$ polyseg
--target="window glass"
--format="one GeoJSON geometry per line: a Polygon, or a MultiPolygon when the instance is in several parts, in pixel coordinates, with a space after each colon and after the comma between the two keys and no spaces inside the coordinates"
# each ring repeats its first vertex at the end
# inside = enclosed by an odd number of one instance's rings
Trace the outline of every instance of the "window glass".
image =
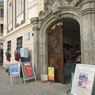
{"type": "Polygon", "coordinates": [[[9,0],[8,3],[8,32],[10,32],[11,31],[13,27],[12,26],[13,22],[12,24],[13,17],[12,10],[13,12],[13,7],[12,0],[9,0]]]}
{"type": "Polygon", "coordinates": [[[25,7],[24,4],[25,1],[23,0],[16,0],[16,26],[18,26],[23,23],[24,23],[24,12],[25,14],[24,7],[25,7]]]}

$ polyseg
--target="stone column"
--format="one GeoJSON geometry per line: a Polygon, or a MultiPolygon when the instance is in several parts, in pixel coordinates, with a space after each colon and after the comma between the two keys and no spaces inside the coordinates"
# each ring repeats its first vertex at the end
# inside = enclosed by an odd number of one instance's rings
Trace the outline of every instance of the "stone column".
{"type": "Polygon", "coordinates": [[[81,34],[82,39],[81,43],[82,47],[82,63],[87,64],[95,64],[95,0],[83,0],[81,3],[81,8],[82,12],[81,10],[82,15],[83,29],[82,36],[81,34]]]}
{"type": "Polygon", "coordinates": [[[39,36],[39,31],[38,24],[39,20],[38,17],[35,17],[30,20],[32,24],[33,36],[32,34],[33,38],[33,48],[32,55],[33,53],[32,57],[32,61],[33,60],[36,72],[36,76],[38,79],[40,75],[39,74],[39,62],[38,57],[39,53],[38,55],[39,44],[38,41],[39,37],[38,34],[39,36]]]}

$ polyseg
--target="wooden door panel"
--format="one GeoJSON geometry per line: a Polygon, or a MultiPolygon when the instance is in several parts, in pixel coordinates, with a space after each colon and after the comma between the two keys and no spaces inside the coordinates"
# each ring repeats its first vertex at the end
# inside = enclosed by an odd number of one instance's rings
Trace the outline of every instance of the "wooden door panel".
{"type": "Polygon", "coordinates": [[[63,35],[62,26],[60,25],[56,25],[55,28],[50,30],[48,34],[48,63],[49,61],[48,65],[51,66],[53,66],[55,69],[55,81],[62,83],[64,82],[64,80],[63,76],[64,78],[63,74],[64,76],[63,71],[63,61],[64,63],[63,58],[63,35]]]}

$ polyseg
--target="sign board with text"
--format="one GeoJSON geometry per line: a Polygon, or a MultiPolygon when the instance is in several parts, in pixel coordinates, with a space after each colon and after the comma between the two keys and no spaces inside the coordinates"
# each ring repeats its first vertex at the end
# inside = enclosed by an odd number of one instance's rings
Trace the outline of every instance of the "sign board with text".
{"type": "Polygon", "coordinates": [[[34,69],[31,62],[22,62],[22,69],[24,81],[25,83],[25,80],[36,79],[36,77],[34,69]]]}
{"type": "Polygon", "coordinates": [[[48,80],[53,81],[54,81],[54,67],[48,67],[48,80]]]}
{"type": "Polygon", "coordinates": [[[9,73],[10,77],[11,85],[13,85],[13,78],[12,80],[13,77],[17,78],[17,76],[20,81],[21,84],[20,71],[19,67],[17,63],[12,63],[14,64],[9,64],[9,73]]]}
{"type": "Polygon", "coordinates": [[[77,64],[76,67],[74,76],[72,84],[71,93],[71,95],[91,95],[95,95],[95,93],[93,94],[91,93],[93,93],[93,89],[95,76],[95,66],[93,65],[81,64],[77,64]]]}
{"type": "Polygon", "coordinates": [[[19,71],[18,64],[17,64],[13,63],[15,64],[10,64],[9,67],[10,76],[13,76],[11,77],[15,76],[19,76],[20,75],[19,71]]]}

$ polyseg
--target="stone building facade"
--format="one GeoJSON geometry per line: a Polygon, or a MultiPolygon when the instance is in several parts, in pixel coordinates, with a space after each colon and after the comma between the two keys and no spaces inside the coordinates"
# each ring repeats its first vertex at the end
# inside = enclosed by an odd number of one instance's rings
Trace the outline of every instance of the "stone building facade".
{"type": "MultiPolygon", "coordinates": [[[[5,16],[4,39],[4,51],[6,52],[8,44],[8,41],[12,40],[11,45],[11,55],[12,55],[10,63],[16,62],[14,59],[14,53],[17,41],[17,37],[18,39],[21,35],[23,38],[23,47],[28,47],[30,52],[32,53],[30,58],[35,66],[36,72],[37,77],[39,77],[43,80],[47,80],[48,76],[47,77],[48,71],[48,66],[54,66],[56,75],[55,74],[56,78],[55,80],[61,83],[64,83],[65,81],[65,77],[64,79],[65,74],[64,70],[65,64],[64,59],[64,42],[68,42],[71,44],[75,43],[79,44],[79,46],[81,53],[81,63],[86,64],[95,64],[95,51],[95,40],[95,13],[95,0],[46,0],[42,1],[42,0],[37,0],[38,1],[39,1],[38,6],[36,11],[36,9],[29,11],[30,10],[27,10],[31,8],[31,4],[33,4],[35,5],[35,2],[36,0],[30,0],[27,3],[27,0],[25,0],[25,17],[21,17],[19,20],[18,16],[16,19],[15,11],[17,11],[13,8],[13,16],[12,14],[11,17],[13,17],[13,20],[9,26],[9,29],[8,27],[7,16],[6,12],[8,11],[6,9],[5,11],[5,16]],[[26,40],[26,33],[29,32],[30,32],[31,38],[30,40],[26,40]],[[25,18],[25,23],[20,26],[18,26],[24,19],[22,18],[25,18]],[[31,15],[33,11],[33,13],[37,12],[35,15],[31,15]],[[16,22],[18,22],[16,28],[16,22]],[[10,32],[8,32],[8,28],[10,32]],[[32,3],[30,1],[33,1],[32,3]],[[43,8],[44,5],[44,10],[43,8]],[[30,22],[31,20],[31,24],[30,22]]],[[[10,0],[6,0],[5,3],[6,6],[3,8],[7,9],[7,5],[10,0]]],[[[8,63],[5,56],[4,61],[4,63],[8,63]]],[[[14,1],[13,3],[13,7],[14,7],[15,5],[16,6],[14,1]]],[[[10,44],[9,47],[10,49],[10,44]]]]}
{"type": "Polygon", "coordinates": [[[6,68],[7,64],[14,63],[20,63],[21,59],[15,60],[15,52],[17,48],[20,49],[21,47],[24,48],[28,48],[29,55],[29,59],[27,60],[32,61],[32,63],[34,63],[33,58],[34,60],[33,53],[33,42],[34,44],[33,37],[34,37],[33,34],[30,19],[34,17],[37,17],[39,13],[39,11],[43,10],[42,0],[4,0],[4,37],[3,35],[4,43],[4,58],[3,67],[6,68]]]}
{"type": "MultiPolygon", "coordinates": [[[[86,64],[95,64],[95,40],[94,42],[95,38],[95,0],[44,0],[44,11],[42,11],[39,13],[39,17],[31,18],[32,28],[34,32],[35,37],[34,38],[35,41],[34,46],[34,52],[35,56],[34,63],[38,63],[37,66],[37,70],[43,75],[42,78],[46,78],[47,77],[48,65],[51,59],[51,63],[53,59],[54,62],[54,60],[52,57],[49,61],[49,44],[48,39],[49,41],[48,35],[49,29],[54,25],[59,22],[65,22],[65,19],[71,19],[76,20],[79,26],[78,30],[80,33],[80,41],[81,59],[81,63],[86,64]]],[[[60,74],[62,75],[58,75],[58,77],[62,77],[58,80],[62,83],[64,83],[64,68],[64,64],[63,64],[60,69],[63,69],[60,71],[58,70],[59,73],[63,71],[63,73],[60,74]]],[[[68,28],[72,27],[72,23],[71,26],[68,26],[68,28]]],[[[63,29],[64,31],[64,27],[63,25],[63,29]]]]}

